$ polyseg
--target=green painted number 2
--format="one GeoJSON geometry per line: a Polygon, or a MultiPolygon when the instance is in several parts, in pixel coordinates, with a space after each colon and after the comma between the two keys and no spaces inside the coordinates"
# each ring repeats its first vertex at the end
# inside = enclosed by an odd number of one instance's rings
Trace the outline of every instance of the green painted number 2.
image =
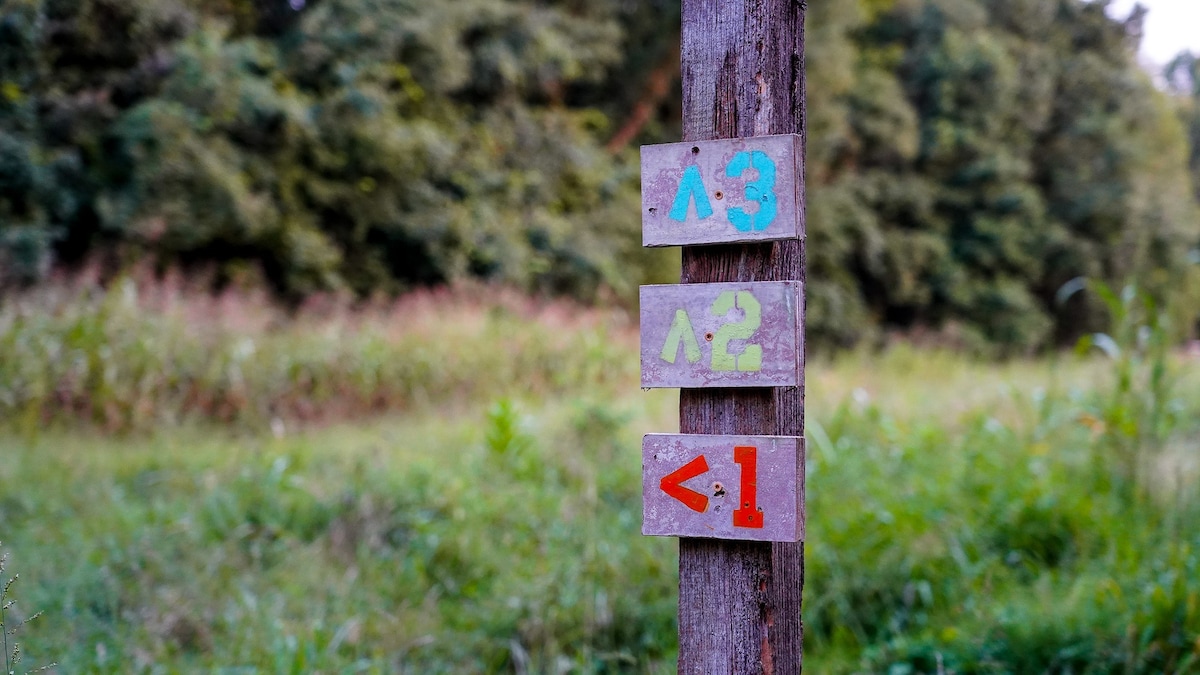
{"type": "Polygon", "coordinates": [[[749,291],[727,291],[720,294],[709,310],[716,316],[725,316],[731,309],[738,308],[744,312],[744,318],[740,321],[723,324],[714,336],[712,351],[712,371],[723,371],[757,372],[762,370],[763,353],[761,345],[747,344],[741,354],[736,356],[728,353],[729,341],[740,339],[744,340],[751,338],[761,325],[761,305],[749,291]]]}
{"type": "MultiPolygon", "coordinates": [[[[720,294],[710,307],[710,312],[716,317],[725,317],[732,309],[739,309],[745,314],[741,320],[723,324],[711,338],[712,343],[711,370],[715,372],[758,372],[762,370],[763,352],[761,345],[746,344],[741,354],[729,354],[729,343],[734,340],[745,340],[753,337],[761,325],[761,305],[749,291],[727,291],[720,294]]],[[[690,318],[685,310],[678,308],[664,344],[660,358],[674,365],[682,345],[686,360],[690,363],[698,363],[701,357],[699,342],[690,318]]]]}

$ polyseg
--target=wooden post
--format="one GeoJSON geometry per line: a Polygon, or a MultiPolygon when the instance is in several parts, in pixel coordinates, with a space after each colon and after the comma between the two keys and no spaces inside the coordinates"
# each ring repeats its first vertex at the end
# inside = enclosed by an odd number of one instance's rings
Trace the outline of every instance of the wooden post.
{"type": "MultiPolygon", "coordinates": [[[[682,0],[683,137],[687,141],[797,133],[803,136],[805,113],[803,32],[806,0],[682,0]]],[[[804,543],[772,543],[701,539],[680,539],[679,673],[699,674],[800,673],[802,664],[801,594],[803,583],[804,543]]],[[[804,436],[804,388],[802,379],[799,387],[772,389],[682,389],[680,405],[682,434],[707,434],[804,436]]],[[[764,243],[684,247],[681,283],[804,280],[804,231],[799,239],[764,243]]],[[[800,207],[803,211],[804,192],[801,188],[800,207]]]]}

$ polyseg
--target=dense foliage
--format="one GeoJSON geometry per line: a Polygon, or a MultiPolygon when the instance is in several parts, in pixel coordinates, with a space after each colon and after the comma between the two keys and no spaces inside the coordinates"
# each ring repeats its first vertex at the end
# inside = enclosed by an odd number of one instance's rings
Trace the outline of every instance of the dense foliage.
{"type": "MultiPolygon", "coordinates": [[[[1108,20],[1101,3],[1037,2],[906,2],[869,16],[853,16],[846,49],[859,55],[838,79],[813,91],[834,90],[832,104],[813,103],[815,178],[811,256],[814,280],[841,275],[846,296],[830,302],[814,287],[817,318],[840,338],[848,338],[862,321],[849,312],[858,310],[892,325],[937,325],[953,319],[997,342],[1010,345],[1038,344],[1052,331],[1053,297],[1062,284],[1076,276],[1123,278],[1178,269],[1197,236],[1194,203],[1186,191],[1185,142],[1167,102],[1131,64],[1129,28],[1108,20]]],[[[1079,330],[1080,306],[1058,316],[1063,331],[1079,330]]],[[[821,4],[811,22],[822,21],[821,4]]]]}
{"type": "Polygon", "coordinates": [[[1178,97],[1182,119],[1190,141],[1190,156],[1189,161],[1196,198],[1200,201],[1200,56],[1190,53],[1183,53],[1166,68],[1166,77],[1169,86],[1178,97]]]}
{"type": "MultiPolygon", "coordinates": [[[[624,293],[666,265],[639,250],[635,144],[677,139],[678,2],[603,0],[5,0],[0,7],[0,276],[10,282],[39,279],[55,261],[69,264],[101,253],[117,263],[150,254],[163,265],[215,264],[224,279],[258,268],[278,290],[293,297],[332,287],[366,294],[471,277],[500,280],[533,290],[592,298],[601,287],[624,293]]],[[[1175,285],[1200,234],[1188,164],[1187,95],[1161,93],[1133,61],[1139,18],[1122,23],[1106,17],[1105,3],[1076,0],[814,0],[809,3],[810,155],[810,332],[816,341],[849,345],[871,327],[955,329],[968,343],[1027,350],[1099,325],[1104,310],[1078,299],[1059,308],[1053,297],[1063,283],[1078,276],[1141,281],[1151,288],[1175,285]]]]}

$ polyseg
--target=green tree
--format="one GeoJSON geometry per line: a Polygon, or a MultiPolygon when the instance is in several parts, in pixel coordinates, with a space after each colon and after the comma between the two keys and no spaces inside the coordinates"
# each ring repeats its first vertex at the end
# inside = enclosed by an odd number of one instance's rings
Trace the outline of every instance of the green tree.
{"type": "MultiPolygon", "coordinates": [[[[825,134],[813,142],[810,272],[829,273],[812,279],[813,296],[833,308],[851,307],[856,295],[881,324],[902,329],[956,323],[1007,352],[1069,338],[1103,319],[1103,308],[1074,305],[1059,310],[1053,300],[1056,289],[1073,277],[1140,278],[1163,289],[1171,270],[1180,268],[1195,237],[1194,201],[1187,192],[1179,126],[1170,118],[1168,102],[1133,61],[1133,27],[1107,18],[1102,5],[1074,1],[932,0],[921,2],[859,4],[858,16],[843,24],[859,58],[836,79],[834,122],[823,120],[816,100],[810,125],[825,134]]],[[[832,337],[851,341],[856,318],[843,310],[844,324],[818,311],[832,337]]],[[[813,2],[814,21],[822,6],[813,2]]]]}
{"type": "Polygon", "coordinates": [[[1180,117],[1185,127],[1190,145],[1189,159],[1194,193],[1200,203],[1200,57],[1190,52],[1183,52],[1165,68],[1165,77],[1169,87],[1178,98],[1180,117]]]}
{"type": "Polygon", "coordinates": [[[597,111],[566,106],[557,98],[564,85],[598,79],[621,55],[608,44],[617,24],[601,20],[597,33],[564,9],[495,2],[461,3],[451,8],[427,3],[327,0],[309,11],[283,40],[271,41],[252,36],[232,39],[214,26],[194,33],[176,52],[176,64],[161,93],[123,116],[115,134],[132,179],[103,196],[105,222],[152,252],[182,260],[225,257],[260,261],[279,288],[296,293],[345,285],[360,292],[444,281],[466,275],[502,279],[531,288],[588,296],[600,285],[629,286],[620,263],[636,248],[636,226],[626,214],[637,211],[633,167],[614,162],[601,148],[596,131],[608,121],[597,111]]]}
{"type": "Polygon", "coordinates": [[[16,281],[28,281],[44,273],[49,262],[53,233],[47,208],[47,169],[36,140],[36,112],[34,92],[39,80],[39,64],[35,57],[40,46],[38,40],[44,19],[33,2],[18,2],[4,8],[0,16],[0,286],[16,281]]]}

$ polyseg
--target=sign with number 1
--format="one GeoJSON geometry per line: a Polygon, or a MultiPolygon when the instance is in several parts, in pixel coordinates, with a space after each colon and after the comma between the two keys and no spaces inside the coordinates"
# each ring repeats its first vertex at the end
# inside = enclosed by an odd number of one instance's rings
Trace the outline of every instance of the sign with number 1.
{"type": "Polygon", "coordinates": [[[643,441],[643,535],[702,537],[764,541],[801,541],[804,536],[804,472],[803,440],[795,437],[650,434],[643,441]]]}

